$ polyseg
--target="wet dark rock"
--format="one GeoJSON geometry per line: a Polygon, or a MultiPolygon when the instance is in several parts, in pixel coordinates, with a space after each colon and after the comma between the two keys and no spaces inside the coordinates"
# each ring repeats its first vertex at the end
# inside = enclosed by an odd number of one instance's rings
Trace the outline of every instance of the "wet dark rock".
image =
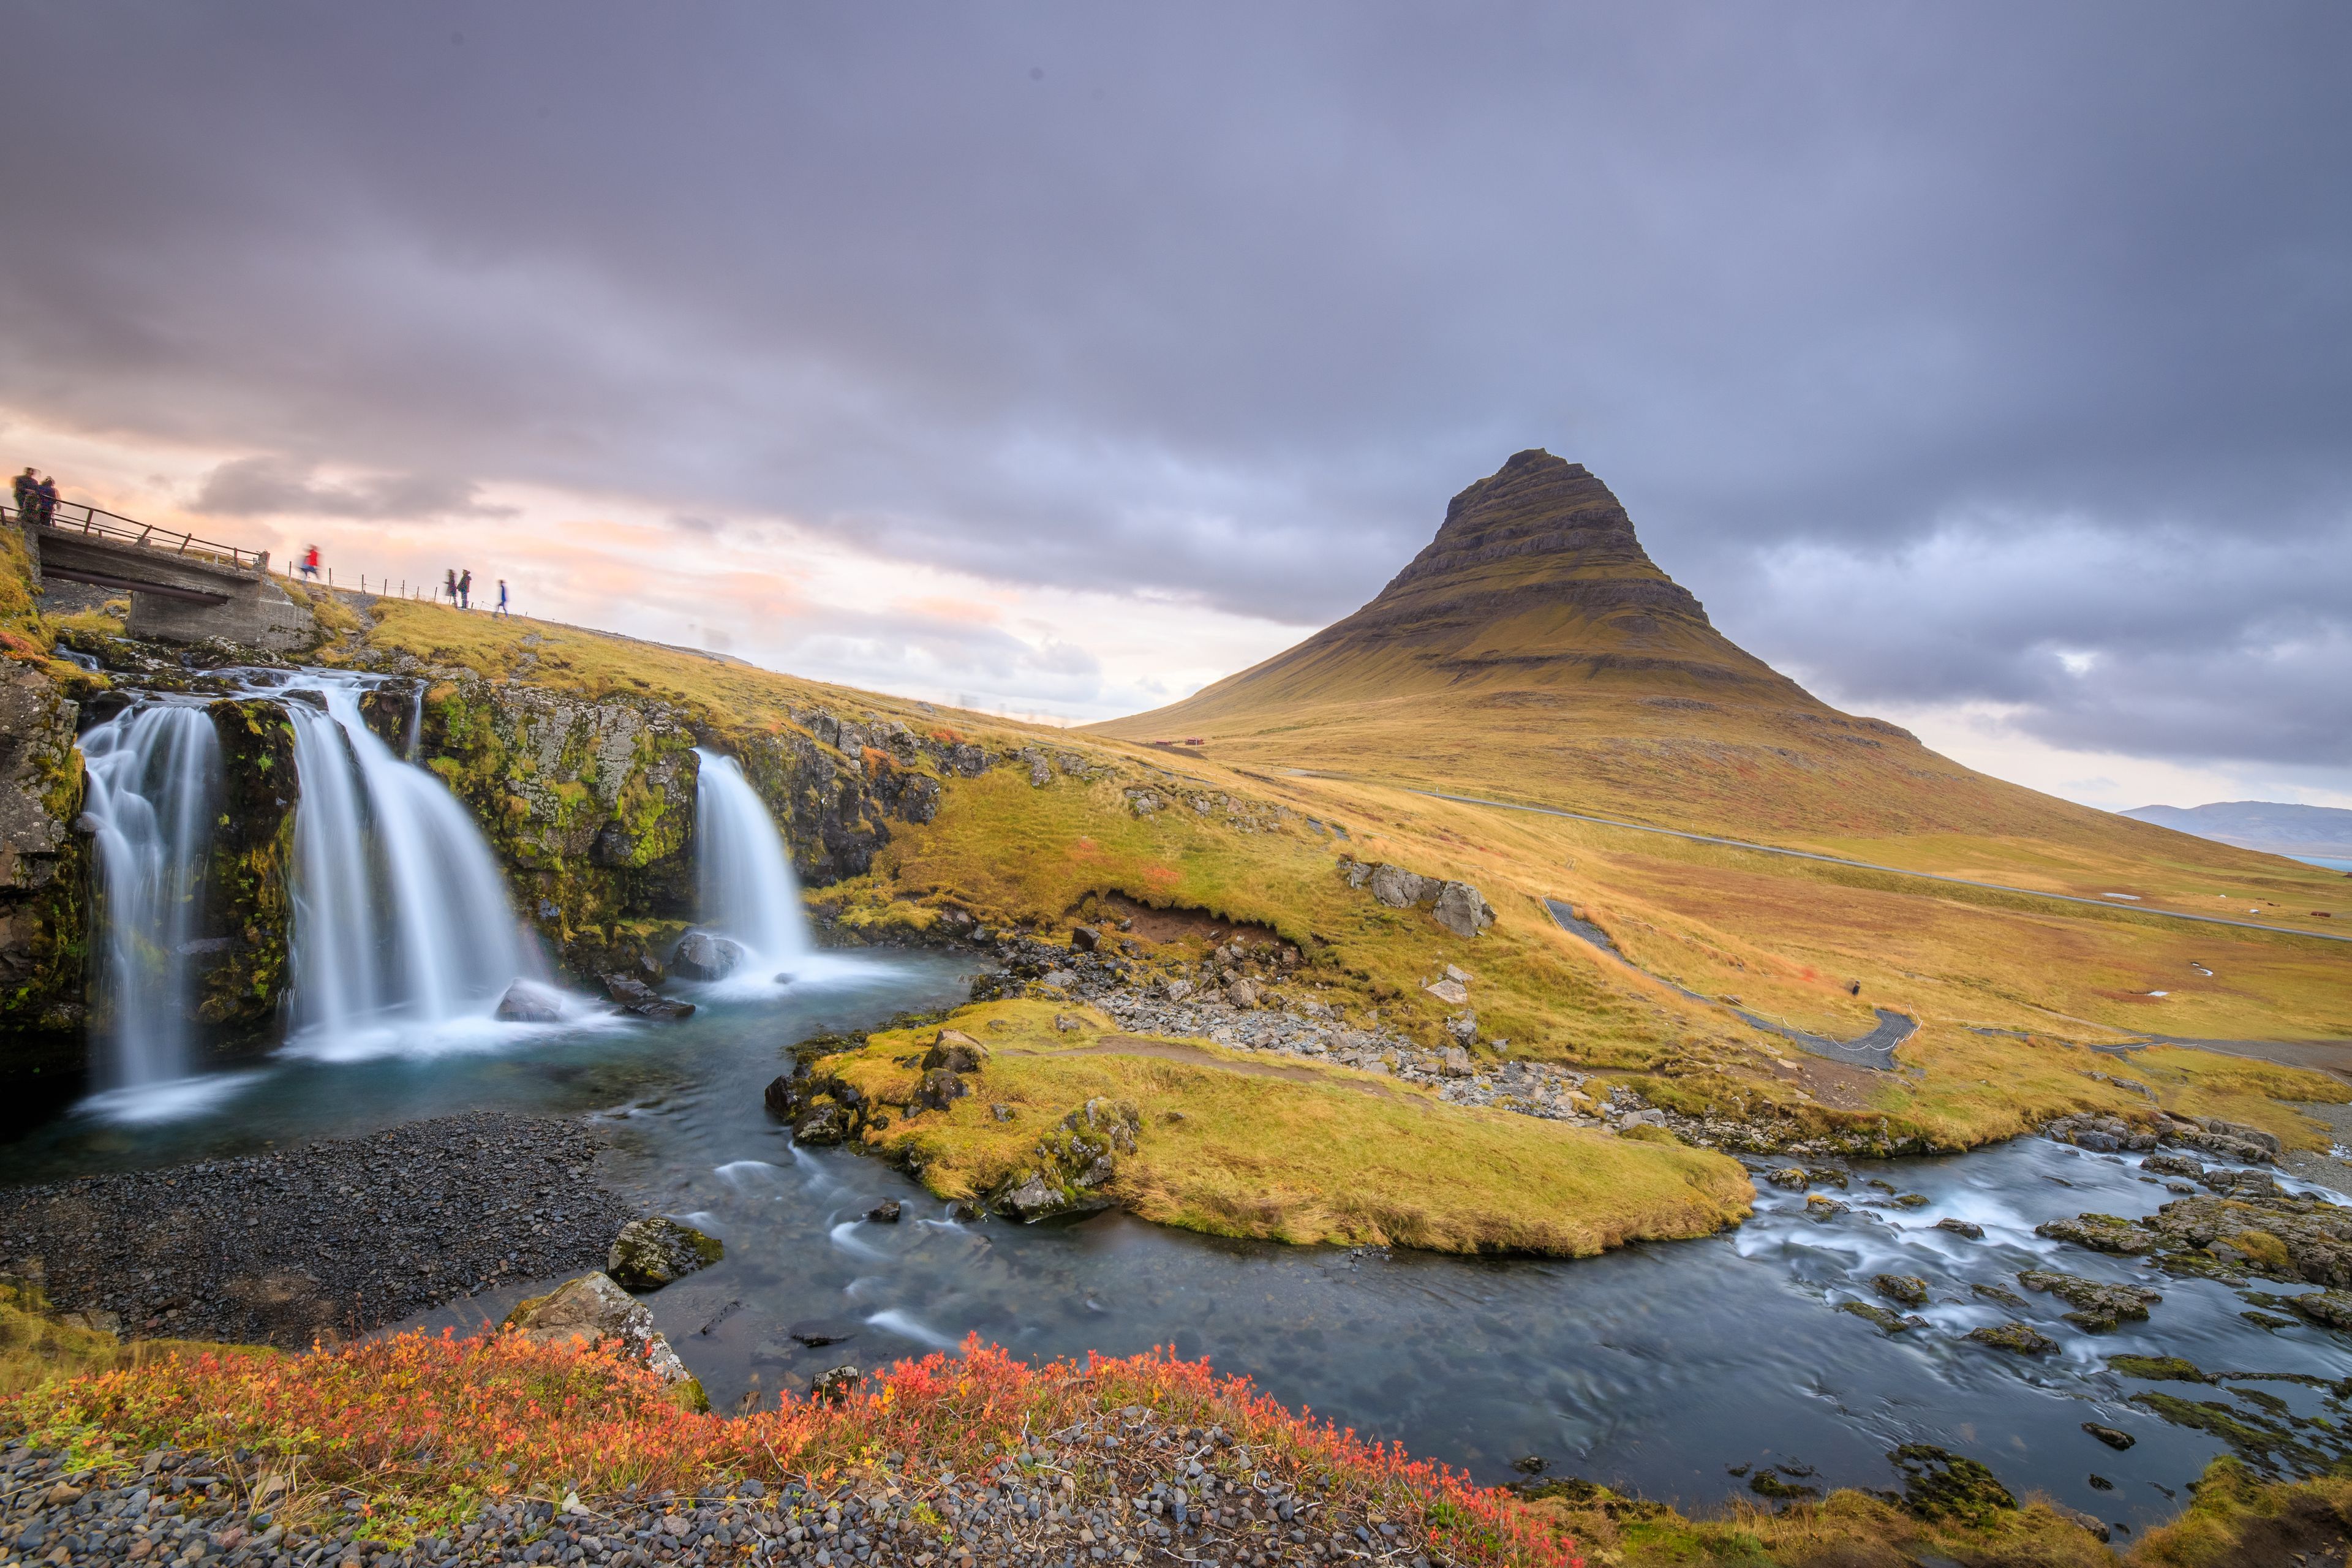
{"type": "Polygon", "coordinates": [[[900,1221],[902,1214],[902,1203],[894,1199],[885,1201],[868,1211],[866,1217],[869,1222],[895,1224],[900,1221]]]}
{"type": "Polygon", "coordinates": [[[622,1228],[610,1249],[605,1271],[625,1289],[636,1291],[653,1291],[722,1259],[724,1251],[721,1242],[695,1228],[666,1216],[649,1216],[632,1221],[622,1228]]]}
{"type": "Polygon", "coordinates": [[[1928,1289],[1926,1280],[1920,1277],[1883,1273],[1874,1276],[1873,1288],[1878,1294],[1906,1305],[1920,1305],[1927,1300],[1928,1289]]]}
{"type": "Polygon", "coordinates": [[[1770,1173],[1767,1179],[1774,1185],[1791,1191],[1803,1191],[1809,1184],[1807,1173],[1801,1167],[1791,1166],[1770,1173]]]}
{"type": "Polygon", "coordinates": [[[819,1319],[801,1321],[792,1325],[785,1331],[788,1336],[804,1345],[814,1348],[842,1342],[856,1337],[857,1326],[837,1320],[819,1319]]]}
{"type": "Polygon", "coordinates": [[[2137,1439],[2133,1435],[2098,1423],[2086,1421],[2081,1424],[2083,1430],[2111,1448],[2120,1451],[2128,1449],[2136,1445],[2137,1439]]]}
{"type": "Polygon", "coordinates": [[[694,1005],[664,997],[654,992],[642,981],[625,973],[608,973],[602,977],[609,996],[626,1012],[653,1021],[668,1022],[683,1021],[696,1011],[694,1005]]]}
{"type": "Polygon", "coordinates": [[[562,1015],[561,997],[548,987],[528,981],[518,981],[509,988],[496,1009],[496,1016],[499,1020],[511,1022],[549,1023],[561,1021],[562,1015]]]}
{"type": "Polygon", "coordinates": [[[2146,1381],[2175,1381],[2204,1384],[2215,1381],[2191,1362],[2178,1356],[2149,1356],[2135,1354],[2116,1354],[2105,1358],[2108,1368],[2116,1373],[2146,1381]]]}
{"type": "Polygon", "coordinates": [[[1908,1443],[1887,1455],[1903,1482],[1903,1503],[1906,1510],[1924,1518],[1951,1518],[1979,1525],[1990,1522],[1999,1512],[2017,1510],[2016,1500],[1982,1464],[1929,1445],[1908,1443]]]}
{"type": "Polygon", "coordinates": [[[1947,1231],[1974,1240],[1981,1240],[1985,1232],[1980,1225],[1953,1217],[1946,1217],[1936,1222],[1934,1228],[1947,1231]]]}
{"type": "Polygon", "coordinates": [[[913,1103],[919,1110],[940,1111],[947,1110],[955,1100],[970,1094],[970,1086],[953,1071],[944,1067],[936,1067],[925,1071],[913,1103]]]}
{"type": "Polygon", "coordinates": [[[2003,1287],[1994,1284],[1979,1282],[1971,1284],[1970,1289],[1975,1294],[2010,1307],[2021,1308],[2025,1304],[2022,1298],[2003,1287]]]}
{"type": "Polygon", "coordinates": [[[2336,1289],[2302,1294],[2291,1299],[2290,1304],[2295,1311],[2313,1322],[2341,1331],[2352,1331],[2352,1292],[2336,1289]]]}
{"type": "Polygon", "coordinates": [[[2141,1151],[2153,1150],[2158,1144],[2158,1133],[2153,1128],[2133,1124],[2117,1116],[2095,1112],[2084,1112],[2060,1118],[2043,1125],[2043,1136],[2095,1152],[2114,1152],[2120,1150],[2141,1151]]]}
{"type": "Polygon", "coordinates": [[[2016,1277],[2030,1290],[2055,1294],[2077,1310],[2063,1314],[2067,1321],[2093,1332],[2113,1330],[2121,1321],[2147,1319],[2149,1307],[2163,1300],[2159,1292],[2141,1287],[2106,1283],[2049,1270],[2026,1270],[2016,1277]]]}
{"type": "Polygon", "coordinates": [[[2155,1250],[2160,1237],[2137,1224],[2108,1214],[2084,1213],[2073,1218],[2051,1221],[2036,1226],[2035,1234],[2046,1238],[2065,1241],[2095,1250],[2116,1255],[2137,1256],[2155,1250]]]}
{"type": "Polygon", "coordinates": [[[49,1299],[61,1312],[112,1312],[129,1338],[162,1336],[274,1343],[290,1349],[379,1327],[507,1279],[542,1278],[601,1267],[630,1209],[593,1177],[598,1142],[580,1121],[481,1112],[410,1123],[385,1132],[148,1171],[82,1178],[0,1192],[0,1258],[44,1259],[49,1299]]]}
{"type": "Polygon", "coordinates": [[[1997,1325],[1976,1328],[1969,1331],[1965,1338],[1989,1346],[2020,1354],[2041,1355],[2052,1353],[2059,1349],[2058,1342],[2028,1325],[2013,1321],[1997,1325]]]}
{"type": "Polygon", "coordinates": [[[1855,1300],[1838,1303],[1838,1310],[1865,1319],[1890,1334],[1902,1332],[1913,1328],[1927,1326],[1927,1321],[1914,1314],[1901,1314],[1874,1303],[1855,1300]]]}
{"type": "Polygon", "coordinates": [[[726,937],[698,930],[686,933],[672,954],[671,966],[686,977],[708,982],[721,980],[736,972],[749,956],[740,943],[726,937]]]}

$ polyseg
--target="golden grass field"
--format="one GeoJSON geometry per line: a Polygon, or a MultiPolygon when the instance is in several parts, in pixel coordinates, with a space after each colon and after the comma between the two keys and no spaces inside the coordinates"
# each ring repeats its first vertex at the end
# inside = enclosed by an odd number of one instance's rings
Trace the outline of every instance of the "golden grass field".
{"type": "MultiPolygon", "coordinates": [[[[691,651],[408,602],[385,602],[366,642],[500,677],[536,653],[526,678],[593,697],[647,697],[679,704],[722,731],[782,728],[794,706],[877,714],[988,743],[1085,754],[1095,767],[1036,789],[1019,768],[952,782],[931,825],[898,826],[869,877],[812,893],[846,931],[880,939],[921,932],[950,907],[1052,938],[1103,894],[1269,927],[1315,957],[1293,989],[1433,1041],[1445,1008],[1420,989],[1449,962],[1472,971],[1481,1032],[1512,1039],[1513,1051],[1618,1076],[1692,1105],[1776,1107],[1828,1123],[1882,1115],[1953,1148],[2008,1136],[2072,1110],[2139,1110],[2141,1097],[2085,1076],[2094,1071],[2142,1079],[2169,1104],[2259,1123],[2307,1148],[2321,1129],[2279,1101],[2352,1097],[2344,1082],[2191,1050],[2100,1058],[2084,1047],[2161,1035],[2232,1039],[2352,1040],[2352,944],[2169,921],[2145,910],[2075,906],[1431,798],[1394,784],[1176,755],[1107,734],[1060,731],[795,679],[691,651]],[[1798,1026],[1844,1037],[1868,1029],[1875,1005],[1912,1013],[1923,1026],[1900,1057],[1909,1071],[1840,1090],[1787,1045],[1601,954],[1550,921],[1543,898],[1580,906],[1643,968],[1798,1026]],[[1349,889],[1337,871],[1342,853],[1472,881],[1500,912],[1496,926],[1473,942],[1349,889]],[[1125,792],[1147,786],[1173,804],[1138,817],[1125,792]],[[2179,1061],[2178,1081],[2159,1081],[2155,1061],[2179,1061]],[[1308,817],[1346,829],[1345,840],[1307,826],[1308,817]]],[[[2018,874],[2019,843],[2037,845],[2046,865],[2104,865],[2114,882],[2132,865],[2116,846],[2154,842],[2135,888],[2175,884],[2183,897],[2218,877],[2231,892],[2329,885],[2319,870],[2083,811],[2125,830],[2116,836],[1998,843],[1945,832],[1924,840],[1921,857],[1940,867],[2018,874]]],[[[1174,940],[1153,956],[1198,958],[1206,942],[1174,940]]]]}
{"type": "MultiPolygon", "coordinates": [[[[1744,1170],[1726,1156],[1486,1110],[1449,1105],[1415,1086],[1345,1068],[1267,1058],[1200,1042],[1164,1042],[1119,1034],[1099,1011],[1034,1001],[1000,1001],[963,1008],[946,1021],[990,1050],[966,1100],[900,1118],[868,1141],[915,1169],[933,1193],[954,1199],[985,1194],[1033,1166],[1038,1137],[1090,1100],[1127,1100],[1144,1112],[1136,1154],[1121,1157],[1109,1194],[1141,1217],[1211,1234],[1308,1243],[1401,1245],[1438,1251],[1589,1255],[1632,1241],[1705,1235],[1746,1217],[1753,1194],[1744,1170]],[[1079,1022],[1076,1029],[1056,1028],[1056,1015],[1079,1022]]],[[[824,1058],[824,1069],[887,1104],[912,1101],[921,1071],[911,1064],[940,1033],[928,1026],[876,1033],[858,1052],[824,1058]]]]}

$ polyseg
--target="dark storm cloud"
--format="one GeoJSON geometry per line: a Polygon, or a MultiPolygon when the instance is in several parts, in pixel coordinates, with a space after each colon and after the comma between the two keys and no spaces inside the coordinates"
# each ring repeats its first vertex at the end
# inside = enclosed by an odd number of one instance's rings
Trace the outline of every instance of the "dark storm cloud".
{"type": "Polygon", "coordinates": [[[0,396],[93,427],[435,480],[452,497],[501,480],[641,495],[680,517],[793,515],[865,546],[1026,582],[1157,592],[1299,622],[1352,608],[1422,543],[1452,491],[1528,444],[1584,460],[1619,489],[1656,553],[1740,639],[1863,701],[2001,700],[2053,737],[2164,755],[2310,760],[2340,712],[2352,555],[2352,119],[2341,87],[2352,14],[2328,5],[1994,5],[1944,9],[1812,6],[937,8],[14,7],[5,189],[14,236],[0,267],[0,396]],[[1842,583],[1875,585],[1877,630],[1841,638],[1811,611],[1842,583]],[[1973,586],[2024,574],[2038,591],[1989,599],[1973,586]]]}

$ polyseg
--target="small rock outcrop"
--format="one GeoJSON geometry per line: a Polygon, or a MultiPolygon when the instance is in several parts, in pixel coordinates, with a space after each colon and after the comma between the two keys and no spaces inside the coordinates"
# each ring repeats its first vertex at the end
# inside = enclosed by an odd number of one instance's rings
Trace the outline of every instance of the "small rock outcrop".
{"type": "Polygon", "coordinates": [[[1134,1152],[1141,1121],[1139,1110],[1129,1101],[1097,1099],[1068,1113],[1034,1148],[1035,1163],[1005,1183],[990,1199],[990,1205],[1001,1214],[1030,1223],[1052,1217],[1092,1212],[1110,1206],[1112,1200],[1104,1190],[1116,1173],[1116,1155],[1134,1152]]]}
{"type": "Polygon", "coordinates": [[[655,1373],[677,1402],[692,1410],[708,1411],[709,1402],[700,1385],[655,1325],[651,1312],[604,1273],[594,1272],[569,1281],[547,1295],[520,1301],[505,1321],[506,1326],[534,1342],[561,1344],[581,1338],[594,1345],[615,1345],[655,1373]]]}
{"type": "Polygon", "coordinates": [[[612,1246],[605,1272],[625,1289],[635,1291],[653,1291],[720,1260],[725,1251],[719,1240],[665,1215],[636,1219],[625,1226],[612,1246]]]}
{"type": "Polygon", "coordinates": [[[1370,864],[1343,858],[1339,869],[1351,887],[1368,889],[1376,900],[1393,909],[1419,908],[1429,911],[1439,925],[1465,939],[1477,936],[1495,922],[1496,912],[1477,889],[1468,884],[1427,877],[1388,863],[1370,864]]]}

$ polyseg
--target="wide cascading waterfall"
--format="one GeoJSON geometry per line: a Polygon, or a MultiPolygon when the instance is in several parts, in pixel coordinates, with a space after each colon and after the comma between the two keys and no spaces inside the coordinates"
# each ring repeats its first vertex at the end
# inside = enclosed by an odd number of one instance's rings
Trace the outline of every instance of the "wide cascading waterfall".
{"type": "Polygon", "coordinates": [[[735,759],[698,747],[697,815],[695,829],[699,919],[705,930],[740,943],[754,972],[763,976],[803,965],[812,948],[795,876],[782,837],[769,811],[735,759]]]}
{"type": "Polygon", "coordinates": [[[294,835],[293,1009],[297,1041],[331,1049],[409,1040],[430,1046],[433,1033],[460,1023],[488,1020],[508,987],[526,972],[527,961],[504,884],[489,847],[462,806],[434,774],[396,756],[366,725],[353,687],[329,686],[320,710],[296,694],[289,700],[301,792],[294,835]]]}
{"type": "Polygon", "coordinates": [[[88,781],[84,811],[94,831],[100,869],[99,1013],[95,1077],[109,1090],[135,1091],[184,1078],[192,1072],[192,948],[202,928],[205,882],[222,773],[220,748],[211,717],[202,707],[163,704],[131,709],[91,729],[80,741],[88,781]]]}

